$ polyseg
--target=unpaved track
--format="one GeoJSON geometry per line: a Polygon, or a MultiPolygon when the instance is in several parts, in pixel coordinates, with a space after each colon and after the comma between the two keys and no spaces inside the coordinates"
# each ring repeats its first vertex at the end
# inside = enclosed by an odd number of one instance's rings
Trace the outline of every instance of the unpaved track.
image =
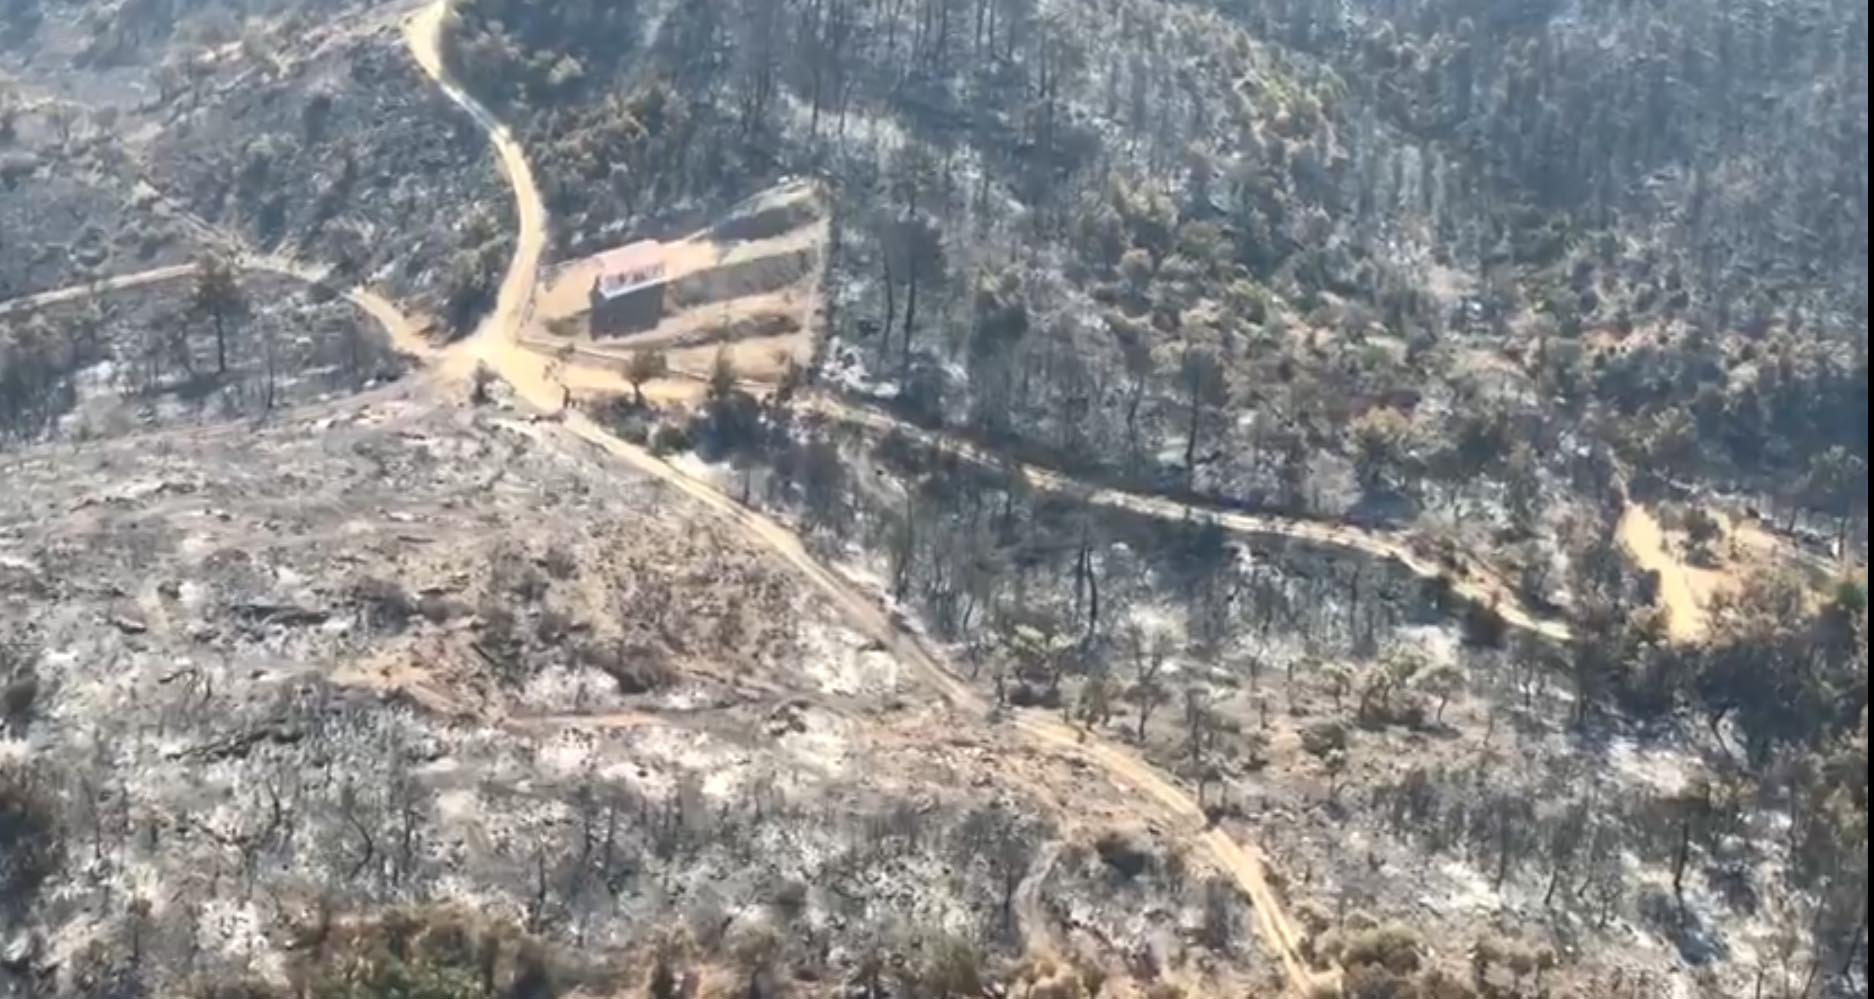
{"type": "MultiPolygon", "coordinates": [[[[1343,524],[1245,512],[1208,504],[1090,485],[1052,469],[1034,464],[1016,463],[1029,483],[1042,491],[1076,495],[1089,504],[1175,521],[1200,516],[1231,532],[1251,536],[1284,536],[1327,546],[1358,551],[1396,563],[1420,578],[1447,580],[1453,592],[1475,603],[1495,608],[1508,625],[1554,641],[1566,642],[1573,633],[1566,622],[1539,616],[1527,609],[1508,588],[1486,577],[1456,578],[1447,568],[1415,552],[1404,536],[1343,524]]],[[[799,396],[796,406],[837,421],[879,432],[900,434],[919,443],[987,467],[1008,467],[1006,458],[954,435],[929,430],[868,407],[857,406],[819,391],[799,396]]]]}
{"type": "Polygon", "coordinates": [[[1695,641],[1706,632],[1706,612],[1695,595],[1687,567],[1668,549],[1668,540],[1655,516],[1645,506],[1629,501],[1617,526],[1618,539],[1639,569],[1656,573],[1659,583],[1659,603],[1667,609],[1667,632],[1680,641],[1695,641]]]}
{"type": "Polygon", "coordinates": [[[546,208],[523,148],[501,121],[451,77],[444,66],[441,33],[449,12],[448,0],[438,0],[417,12],[406,24],[405,37],[409,50],[425,75],[488,134],[503,173],[514,193],[517,227],[514,253],[497,293],[496,304],[470,337],[444,361],[445,374],[467,374],[478,361],[503,374],[519,359],[519,334],[530,315],[536,281],[548,234],[546,208]]]}
{"type": "Polygon", "coordinates": [[[180,279],[195,274],[196,266],[192,263],[157,268],[145,271],[27,295],[0,303],[0,318],[120,290],[126,290],[180,279]]]}
{"type": "MultiPolygon", "coordinates": [[[[191,278],[198,272],[198,263],[168,266],[33,294],[0,303],[0,318],[96,296],[191,278]]],[[[357,287],[335,292],[364,312],[384,328],[393,346],[403,352],[426,358],[434,355],[434,350],[422,336],[416,324],[402,313],[389,299],[367,288],[357,287]]],[[[238,269],[278,274],[313,284],[328,283],[328,273],[294,260],[274,256],[240,253],[229,258],[230,264],[238,269]]]]}
{"type": "MultiPolygon", "coordinates": [[[[378,322],[384,329],[392,345],[401,352],[427,359],[434,355],[434,348],[423,336],[418,326],[387,298],[365,287],[360,286],[338,291],[339,295],[378,322]]],[[[313,284],[329,284],[329,273],[289,258],[244,253],[233,259],[236,266],[288,276],[313,284]]]]}

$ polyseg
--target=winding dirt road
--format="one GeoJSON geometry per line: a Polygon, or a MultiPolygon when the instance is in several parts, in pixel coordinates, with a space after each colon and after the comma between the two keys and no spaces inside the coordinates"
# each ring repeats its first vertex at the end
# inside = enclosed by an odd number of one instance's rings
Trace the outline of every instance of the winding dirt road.
{"type": "MultiPolygon", "coordinates": [[[[0,318],[31,312],[41,308],[107,294],[191,278],[199,271],[199,265],[193,262],[162,267],[48,291],[0,302],[0,318]]],[[[419,357],[430,357],[434,350],[422,336],[417,325],[386,297],[361,286],[337,291],[338,295],[364,312],[383,327],[392,344],[401,350],[419,357]]],[[[274,256],[239,253],[228,258],[231,265],[238,269],[278,274],[311,284],[329,284],[329,272],[295,261],[274,256]]]]}
{"type": "Polygon", "coordinates": [[[137,288],[192,276],[196,271],[196,264],[190,263],[157,268],[137,273],[117,276],[97,281],[32,294],[0,302],[0,318],[27,313],[49,306],[83,299],[115,291],[137,288]]]}
{"type": "MultiPolygon", "coordinates": [[[[513,189],[517,227],[515,250],[497,293],[495,305],[474,333],[446,355],[445,374],[467,374],[479,361],[506,377],[515,365],[533,366],[518,346],[520,333],[530,315],[537,276],[548,236],[546,208],[525,152],[505,124],[453,79],[443,63],[442,31],[450,10],[446,0],[439,0],[422,8],[405,23],[405,38],[411,54],[425,75],[488,134],[503,174],[513,189]]],[[[548,410],[559,408],[557,398],[548,410]]]]}
{"type": "MultiPolygon", "coordinates": [[[[1447,567],[1416,552],[1405,536],[1353,525],[1237,511],[1225,507],[1091,485],[1044,466],[1019,462],[1017,466],[1031,485],[1043,491],[1072,494],[1093,505],[1174,521],[1197,515],[1216,522],[1224,531],[1247,536],[1281,536],[1363,553],[1391,561],[1422,578],[1447,580],[1455,594],[1481,605],[1495,607],[1509,626],[1552,640],[1566,642],[1573,633],[1566,622],[1538,615],[1526,608],[1509,588],[1480,571],[1458,578],[1447,567]]],[[[837,421],[878,432],[899,434],[918,443],[987,467],[1006,467],[1006,458],[955,435],[932,431],[881,412],[816,392],[803,395],[795,405],[837,421]]]]}

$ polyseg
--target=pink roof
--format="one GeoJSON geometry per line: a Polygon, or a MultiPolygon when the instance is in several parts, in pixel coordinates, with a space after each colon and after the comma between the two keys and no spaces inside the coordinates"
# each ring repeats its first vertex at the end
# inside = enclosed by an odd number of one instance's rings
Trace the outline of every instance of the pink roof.
{"type": "Polygon", "coordinates": [[[654,240],[643,240],[601,253],[594,257],[599,271],[594,281],[595,292],[609,298],[620,296],[661,281],[664,275],[662,244],[654,240]]]}
{"type": "Polygon", "coordinates": [[[602,275],[618,275],[638,273],[661,265],[663,261],[663,250],[660,241],[647,239],[638,241],[597,254],[593,257],[602,275]]]}

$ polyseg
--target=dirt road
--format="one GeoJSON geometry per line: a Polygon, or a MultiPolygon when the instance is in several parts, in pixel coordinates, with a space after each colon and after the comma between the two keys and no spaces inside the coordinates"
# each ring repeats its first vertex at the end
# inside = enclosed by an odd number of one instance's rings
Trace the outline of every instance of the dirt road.
{"type": "MultiPolygon", "coordinates": [[[[191,278],[198,272],[198,264],[189,263],[168,266],[44,292],[0,302],[0,318],[41,308],[111,293],[191,278]]],[[[382,327],[396,350],[421,358],[433,357],[435,351],[423,337],[418,326],[387,298],[363,286],[337,291],[338,295],[364,312],[382,327]]],[[[327,272],[300,262],[268,255],[240,254],[230,258],[230,263],[237,269],[279,274],[312,284],[329,284],[327,272]]]]}
{"type": "Polygon", "coordinates": [[[450,76],[443,62],[441,33],[449,12],[447,0],[440,0],[421,9],[405,23],[406,43],[419,67],[451,101],[464,110],[488,135],[503,174],[513,190],[517,223],[515,250],[497,293],[495,306],[459,350],[451,350],[445,360],[446,374],[468,374],[478,361],[504,374],[521,351],[517,337],[530,315],[535,286],[548,235],[547,211],[524,150],[506,126],[490,111],[450,76]]]}
{"type": "Polygon", "coordinates": [[[157,268],[150,270],[23,296],[0,303],[0,318],[29,312],[48,306],[79,300],[96,295],[171,281],[191,276],[196,272],[196,264],[190,263],[157,268]]]}
{"type": "Polygon", "coordinates": [[[1704,634],[1704,610],[1694,594],[1686,568],[1669,550],[1665,534],[1650,510],[1640,504],[1629,502],[1617,526],[1617,537],[1640,570],[1656,572],[1659,582],[1659,601],[1667,610],[1667,629],[1670,636],[1682,641],[1696,640],[1704,634]]]}
{"type": "MultiPolygon", "coordinates": [[[[339,295],[378,322],[384,329],[393,347],[402,352],[423,359],[434,357],[435,349],[424,337],[418,324],[387,298],[363,286],[358,286],[338,291],[339,295]]],[[[330,272],[293,259],[275,256],[244,253],[233,259],[238,267],[290,276],[311,284],[330,285],[330,272]]]]}
{"type": "MultiPolygon", "coordinates": [[[[1238,511],[1218,506],[1090,485],[1042,465],[1018,464],[1030,484],[1045,491],[1078,495],[1090,504],[1170,520],[1183,520],[1195,515],[1209,519],[1230,532],[1253,536],[1282,536],[1360,552],[1397,563],[1420,578],[1448,580],[1454,592],[1472,602],[1495,607],[1509,625],[1555,641],[1567,641],[1572,633],[1566,622],[1540,616],[1527,609],[1510,589],[1478,570],[1461,579],[1434,560],[1416,553],[1406,537],[1350,525],[1238,511]]],[[[838,421],[880,432],[898,433],[919,443],[985,466],[1005,466],[1005,458],[957,436],[929,430],[870,408],[858,406],[819,392],[799,396],[796,405],[838,421]]]]}

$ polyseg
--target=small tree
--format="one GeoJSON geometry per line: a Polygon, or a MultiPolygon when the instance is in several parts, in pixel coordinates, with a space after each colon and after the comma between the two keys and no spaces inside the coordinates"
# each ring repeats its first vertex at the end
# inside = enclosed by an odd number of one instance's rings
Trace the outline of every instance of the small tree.
{"type": "Polygon", "coordinates": [[[837,446],[827,438],[815,438],[802,447],[797,462],[797,474],[809,529],[838,528],[846,523],[847,497],[847,474],[837,446]]]}
{"type": "Polygon", "coordinates": [[[217,374],[226,373],[227,324],[231,320],[245,314],[248,304],[235,276],[233,265],[221,256],[210,256],[198,262],[192,307],[198,314],[210,317],[215,327],[217,374]]]}
{"type": "Polygon", "coordinates": [[[1851,524],[1856,517],[1865,515],[1867,507],[1867,471],[1864,459],[1851,453],[1841,446],[1835,446],[1814,456],[1800,486],[1802,495],[1807,502],[1837,518],[1838,541],[1845,542],[1851,524]]]}
{"type": "Polygon", "coordinates": [[[1356,467],[1362,486],[1371,491],[1383,482],[1388,473],[1398,465],[1405,452],[1410,424],[1398,410],[1388,407],[1378,407],[1368,411],[1355,421],[1353,428],[1356,467]]]}
{"type": "Polygon", "coordinates": [[[736,387],[737,376],[731,359],[726,349],[719,349],[714,358],[708,382],[708,399],[713,404],[725,402],[731,397],[736,387]]]}
{"type": "Polygon", "coordinates": [[[1215,723],[1213,712],[1208,702],[1208,693],[1200,684],[1192,683],[1185,688],[1184,695],[1187,747],[1193,768],[1201,773],[1203,769],[1203,756],[1206,746],[1211,742],[1215,723]]]}
{"type": "Polygon", "coordinates": [[[277,380],[279,361],[276,336],[270,326],[264,330],[262,339],[264,370],[264,388],[263,409],[270,411],[276,402],[277,380]]]}
{"type": "Polygon", "coordinates": [[[1462,621],[1464,641],[1470,645],[1481,648],[1501,648],[1508,633],[1508,623],[1493,597],[1492,603],[1468,602],[1464,610],[1462,621]]]}
{"type": "Polygon", "coordinates": [[[1015,659],[1020,665],[1024,680],[1041,679],[1047,683],[1050,697],[1057,695],[1066,669],[1072,662],[1071,654],[1078,640],[1068,630],[1068,623],[1055,614],[1036,611],[1023,614],[1008,636],[1008,645],[1015,659]]]}
{"type": "MultiPolygon", "coordinates": [[[[946,265],[944,257],[941,228],[914,212],[911,216],[889,222],[882,238],[882,254],[887,283],[888,311],[896,309],[894,281],[902,281],[906,292],[902,317],[902,335],[899,357],[900,369],[909,367],[912,341],[916,328],[920,287],[943,282],[946,265]]],[[[889,351],[891,336],[891,319],[888,315],[881,348],[889,351]]]]}
{"type": "MultiPolygon", "coordinates": [[[[643,406],[645,401],[642,392],[642,384],[664,377],[668,371],[668,362],[664,352],[652,349],[633,351],[628,360],[625,371],[626,378],[632,387],[637,405],[643,406]]],[[[712,393],[714,389],[714,380],[712,375],[712,393]]]]}
{"type": "Polygon", "coordinates": [[[1702,506],[1696,506],[1687,511],[1685,518],[1685,528],[1687,535],[1687,559],[1695,565],[1710,566],[1715,562],[1715,545],[1723,539],[1723,528],[1721,523],[1702,506]]]}
{"type": "Polygon", "coordinates": [[[1319,672],[1332,697],[1335,712],[1338,713],[1342,710],[1344,698],[1352,684],[1354,678],[1352,670],[1344,663],[1335,662],[1325,664],[1319,668],[1319,672]]]}
{"type": "Polygon", "coordinates": [[[1407,711],[1395,701],[1408,687],[1424,666],[1423,656],[1408,650],[1397,650],[1367,669],[1362,676],[1357,713],[1359,720],[1365,723],[1389,723],[1399,720],[1407,711]]]}
{"type": "Polygon", "coordinates": [[[1441,725],[1443,712],[1452,696],[1462,689],[1466,678],[1463,671],[1454,664],[1446,662],[1437,664],[1425,672],[1419,679],[1419,686],[1437,700],[1434,712],[1434,723],[1441,725]]]}
{"type": "Polygon", "coordinates": [[[1185,469],[1187,489],[1194,483],[1196,457],[1204,413],[1220,404],[1227,398],[1227,387],[1221,364],[1213,353],[1201,349],[1186,350],[1180,364],[1180,381],[1187,403],[1187,437],[1185,451],[1185,469]]]}
{"type": "Polygon", "coordinates": [[[1112,713],[1110,685],[1104,667],[1090,673],[1079,692],[1079,716],[1083,722],[1096,728],[1107,723],[1112,713]]]}
{"type": "Polygon", "coordinates": [[[1139,710],[1136,740],[1140,745],[1144,745],[1150,712],[1166,697],[1157,679],[1173,649],[1172,639],[1161,631],[1149,635],[1135,624],[1128,626],[1125,633],[1126,641],[1133,662],[1135,678],[1133,692],[1139,704],[1139,710]]]}
{"type": "Polygon", "coordinates": [[[1331,802],[1337,800],[1341,777],[1347,769],[1348,761],[1346,752],[1342,749],[1334,749],[1327,752],[1322,758],[1322,765],[1329,779],[1328,797],[1331,802]]]}
{"type": "Polygon", "coordinates": [[[1149,252],[1140,248],[1128,249],[1121,257],[1119,267],[1120,273],[1135,296],[1143,296],[1150,284],[1155,269],[1149,252]]]}
{"type": "Polygon", "coordinates": [[[471,381],[471,403],[475,405],[483,405],[489,402],[491,397],[491,387],[498,379],[498,375],[484,362],[478,361],[472,374],[471,381]]]}
{"type": "Polygon", "coordinates": [[[1672,889],[1682,917],[1685,911],[1684,876],[1690,862],[1694,840],[1709,821],[1712,813],[1713,784],[1708,776],[1701,774],[1696,776],[1680,791],[1664,800],[1664,811],[1675,827],[1672,836],[1672,889]]]}

